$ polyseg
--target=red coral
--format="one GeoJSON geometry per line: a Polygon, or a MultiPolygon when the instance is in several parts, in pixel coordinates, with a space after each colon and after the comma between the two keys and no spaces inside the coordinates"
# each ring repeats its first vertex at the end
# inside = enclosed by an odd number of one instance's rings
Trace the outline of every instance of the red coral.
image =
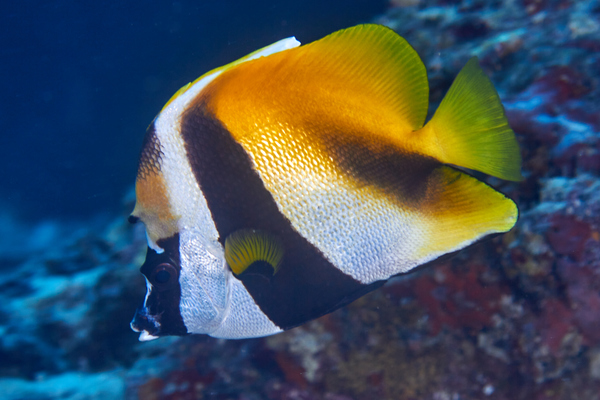
{"type": "Polygon", "coordinates": [[[474,330],[479,330],[492,324],[491,316],[499,310],[500,297],[509,292],[508,288],[502,285],[494,284],[489,285],[482,283],[480,278],[487,268],[481,264],[473,263],[468,266],[466,271],[455,272],[455,270],[447,265],[442,265],[435,268],[433,276],[427,274],[413,282],[414,294],[418,301],[426,307],[430,318],[431,333],[434,335],[438,334],[444,325],[453,328],[466,328],[474,330]]]}
{"type": "MultiPolygon", "coordinates": [[[[564,128],[557,122],[542,122],[536,118],[537,112],[534,110],[525,110],[517,108],[510,108],[506,111],[509,124],[515,132],[525,140],[533,141],[539,146],[554,147],[559,141],[559,137],[563,136],[566,132],[564,128]]],[[[530,146],[533,143],[525,143],[526,146],[530,146]]]]}
{"type": "Polygon", "coordinates": [[[550,244],[556,253],[562,256],[568,256],[577,261],[582,260],[586,242],[591,236],[591,229],[588,223],[577,219],[573,216],[556,215],[551,218],[551,228],[545,233],[550,244]]]}
{"type": "Polygon", "coordinates": [[[535,14],[541,11],[561,10],[570,7],[570,1],[566,0],[523,0],[523,4],[525,5],[527,13],[531,15],[535,14]]]}
{"type": "Polygon", "coordinates": [[[581,266],[567,259],[563,259],[558,261],[558,271],[561,277],[566,282],[566,290],[571,304],[574,310],[573,312],[574,320],[588,342],[588,344],[595,345],[600,343],[600,278],[589,268],[585,266],[581,266]]]}
{"type": "Polygon", "coordinates": [[[554,298],[549,298],[542,303],[542,313],[536,323],[536,327],[544,344],[546,344],[552,353],[556,354],[560,348],[563,338],[573,328],[573,318],[572,311],[562,302],[554,298]]]}
{"type": "Polygon", "coordinates": [[[578,171],[588,172],[597,174],[600,173],[600,155],[597,146],[593,147],[589,144],[585,143],[575,143],[562,152],[560,156],[555,159],[555,163],[562,168],[562,175],[567,176],[573,176],[578,171]]]}
{"type": "Polygon", "coordinates": [[[171,372],[165,379],[153,377],[139,387],[138,392],[138,398],[152,400],[191,400],[201,398],[203,389],[214,381],[214,372],[207,375],[200,375],[196,370],[179,370],[171,372]]]}
{"type": "Polygon", "coordinates": [[[282,352],[277,352],[275,356],[275,360],[285,376],[285,381],[293,384],[302,389],[307,389],[308,383],[304,375],[305,371],[303,367],[297,364],[295,360],[289,354],[282,352]]]}
{"type": "Polygon", "coordinates": [[[165,385],[163,380],[155,377],[150,379],[138,388],[138,398],[148,400],[160,400],[162,391],[165,385]]]}
{"type": "Polygon", "coordinates": [[[545,8],[546,4],[543,0],[524,0],[523,2],[526,8],[527,13],[531,15],[535,14],[541,11],[545,8]]]}
{"type": "Polygon", "coordinates": [[[584,75],[580,72],[568,66],[557,66],[548,69],[547,73],[533,83],[532,88],[535,92],[551,94],[553,104],[563,104],[567,101],[580,98],[591,91],[591,86],[584,75]]]}

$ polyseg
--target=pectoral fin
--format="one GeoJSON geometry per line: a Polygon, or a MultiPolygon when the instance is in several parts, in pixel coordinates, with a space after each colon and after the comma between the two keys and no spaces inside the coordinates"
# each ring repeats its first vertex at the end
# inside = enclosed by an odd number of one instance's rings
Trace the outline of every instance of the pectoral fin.
{"type": "Polygon", "coordinates": [[[273,276],[277,272],[283,258],[284,252],[282,243],[275,236],[263,231],[258,230],[242,229],[233,233],[226,238],[225,245],[225,257],[228,264],[232,271],[237,275],[241,274],[253,263],[259,261],[263,261],[269,264],[273,269],[273,276]]]}

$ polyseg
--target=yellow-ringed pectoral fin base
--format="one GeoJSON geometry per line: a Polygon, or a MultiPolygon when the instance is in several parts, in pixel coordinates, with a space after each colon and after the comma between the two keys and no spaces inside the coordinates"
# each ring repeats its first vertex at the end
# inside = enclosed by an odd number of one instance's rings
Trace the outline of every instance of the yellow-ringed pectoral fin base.
{"type": "Polygon", "coordinates": [[[278,270],[284,254],[282,243],[274,236],[264,231],[258,230],[243,229],[234,232],[226,238],[225,245],[225,257],[230,268],[237,275],[242,273],[253,263],[257,261],[264,261],[271,265],[275,274],[278,270]]]}

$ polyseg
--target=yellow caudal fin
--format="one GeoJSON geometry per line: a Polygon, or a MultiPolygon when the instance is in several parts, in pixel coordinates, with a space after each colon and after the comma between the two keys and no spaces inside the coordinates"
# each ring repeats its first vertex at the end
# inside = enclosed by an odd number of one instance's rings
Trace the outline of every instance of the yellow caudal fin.
{"type": "Polygon", "coordinates": [[[417,256],[426,259],[431,259],[443,254],[461,249],[490,234],[508,232],[515,224],[518,217],[518,210],[516,205],[513,201],[484,183],[466,174],[447,166],[442,166],[436,170],[432,176],[430,183],[437,188],[423,209],[424,225],[424,235],[427,239],[417,251],[417,256]]]}
{"type": "Polygon", "coordinates": [[[442,162],[479,171],[506,180],[518,181],[523,179],[520,172],[521,166],[520,152],[514,133],[508,124],[502,104],[494,87],[479,65],[477,59],[473,56],[460,72],[431,120],[424,129],[430,133],[439,147],[439,158],[442,162]]]}

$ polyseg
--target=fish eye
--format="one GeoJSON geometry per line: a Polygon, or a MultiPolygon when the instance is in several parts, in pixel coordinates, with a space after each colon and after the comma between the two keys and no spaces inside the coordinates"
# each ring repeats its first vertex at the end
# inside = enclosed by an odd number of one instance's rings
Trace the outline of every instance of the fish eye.
{"type": "Polygon", "coordinates": [[[168,282],[170,278],[171,275],[169,271],[165,270],[161,270],[157,272],[155,276],[155,279],[157,283],[164,284],[168,282]]]}
{"type": "Polygon", "coordinates": [[[162,263],[156,266],[151,276],[151,282],[157,289],[162,290],[170,288],[177,281],[177,277],[178,273],[176,269],[172,264],[168,263],[162,263]]]}

